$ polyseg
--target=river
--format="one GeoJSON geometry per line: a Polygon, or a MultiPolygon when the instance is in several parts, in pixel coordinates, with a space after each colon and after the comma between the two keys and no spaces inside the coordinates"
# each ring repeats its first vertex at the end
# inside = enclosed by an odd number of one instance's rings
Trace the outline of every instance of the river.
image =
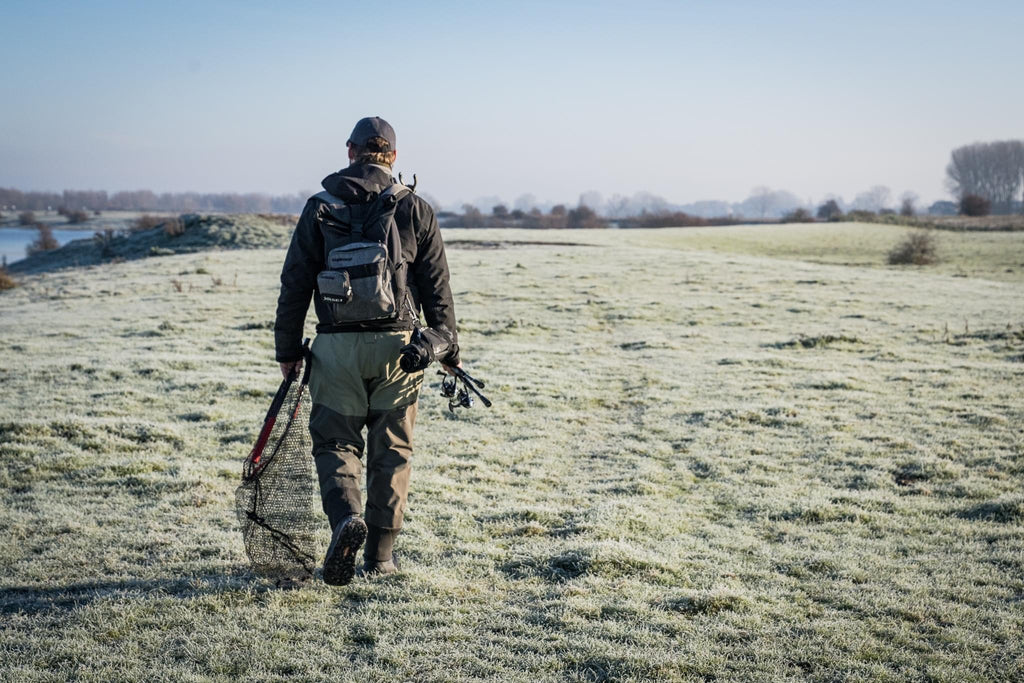
{"type": "MultiPolygon", "coordinates": [[[[34,228],[6,227],[0,229],[0,264],[4,258],[8,264],[26,257],[26,246],[38,238],[38,231],[34,228]]],[[[72,240],[90,237],[94,234],[93,230],[52,229],[53,235],[61,246],[72,240]]]]}

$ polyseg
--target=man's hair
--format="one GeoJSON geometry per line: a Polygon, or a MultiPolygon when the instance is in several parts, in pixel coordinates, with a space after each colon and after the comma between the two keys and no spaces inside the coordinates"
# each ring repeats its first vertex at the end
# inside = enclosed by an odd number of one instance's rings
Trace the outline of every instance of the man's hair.
{"type": "Polygon", "coordinates": [[[372,137],[367,141],[366,145],[358,145],[351,143],[355,163],[364,163],[384,165],[388,167],[392,167],[392,155],[393,151],[388,141],[382,137],[372,137]]]}

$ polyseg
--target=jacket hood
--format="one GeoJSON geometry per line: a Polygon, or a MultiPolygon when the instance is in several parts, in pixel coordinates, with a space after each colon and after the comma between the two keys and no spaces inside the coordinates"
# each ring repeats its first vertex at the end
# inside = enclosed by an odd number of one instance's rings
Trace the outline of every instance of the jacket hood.
{"type": "Polygon", "coordinates": [[[393,182],[391,175],[381,167],[370,164],[357,164],[342,169],[325,177],[321,184],[325,190],[346,202],[354,204],[365,203],[371,200],[371,195],[379,193],[393,182]]]}

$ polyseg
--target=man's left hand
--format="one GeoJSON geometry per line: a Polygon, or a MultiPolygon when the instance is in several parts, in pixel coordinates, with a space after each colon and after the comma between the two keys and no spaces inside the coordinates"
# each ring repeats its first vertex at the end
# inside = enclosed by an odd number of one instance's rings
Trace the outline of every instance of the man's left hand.
{"type": "Polygon", "coordinates": [[[284,362],[280,363],[280,366],[283,378],[287,379],[293,368],[297,375],[302,371],[303,359],[291,362],[284,362]]]}

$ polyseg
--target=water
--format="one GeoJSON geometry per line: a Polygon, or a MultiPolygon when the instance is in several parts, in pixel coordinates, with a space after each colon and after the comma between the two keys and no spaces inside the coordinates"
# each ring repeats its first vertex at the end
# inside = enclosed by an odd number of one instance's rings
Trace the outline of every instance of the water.
{"type": "MultiPolygon", "coordinates": [[[[9,264],[26,257],[26,246],[38,238],[38,231],[34,228],[2,228],[0,232],[0,258],[5,257],[9,264]]],[[[72,240],[91,237],[95,231],[89,230],[52,229],[53,235],[61,246],[72,240]]]]}

